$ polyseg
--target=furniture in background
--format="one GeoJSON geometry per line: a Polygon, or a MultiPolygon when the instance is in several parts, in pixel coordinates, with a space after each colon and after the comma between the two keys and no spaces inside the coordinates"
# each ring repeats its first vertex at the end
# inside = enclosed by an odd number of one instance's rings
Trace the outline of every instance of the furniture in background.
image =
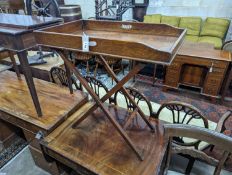
{"type": "MultiPolygon", "coordinates": [[[[222,91],[222,101],[224,102],[226,97],[226,93],[227,93],[231,84],[232,78],[232,65],[230,62],[229,69],[229,70],[227,74],[225,79],[224,84],[222,91]]],[[[230,52],[231,54],[232,52],[232,40],[230,40],[226,42],[223,45],[222,50],[225,50],[230,52]]]]}
{"type": "Polygon", "coordinates": [[[86,76],[85,78],[89,85],[98,97],[100,98],[109,92],[108,88],[99,80],[92,76],[86,76]]]}
{"type": "MultiPolygon", "coordinates": [[[[64,63],[63,61],[58,54],[54,54],[56,55],[53,57],[48,57],[44,58],[44,61],[46,61],[46,64],[36,65],[34,65],[30,66],[31,71],[32,73],[32,77],[40,79],[47,81],[52,81],[50,73],[51,68],[55,66],[60,67],[64,67],[64,63]]],[[[11,61],[7,54],[4,58],[6,58],[1,60],[0,59],[0,63],[3,63],[1,64],[9,66],[11,65],[11,61]]],[[[22,66],[21,68],[20,63],[17,56],[18,55],[14,55],[16,62],[18,68],[20,73],[23,73],[22,66]]],[[[27,54],[27,56],[32,56],[36,54],[36,51],[28,51],[27,54]]]]}
{"type": "MultiPolygon", "coordinates": [[[[124,74],[124,68],[122,62],[122,58],[118,58],[107,56],[104,57],[106,61],[111,68],[114,72],[118,72],[122,70],[123,72],[123,76],[124,74]]],[[[99,65],[103,66],[100,60],[96,54],[96,60],[95,58],[96,64],[94,72],[94,75],[96,78],[97,74],[97,73],[99,65]]],[[[113,77],[112,79],[112,85],[113,83],[113,77]]]]}
{"type": "Polygon", "coordinates": [[[214,44],[215,49],[221,49],[224,39],[225,41],[226,34],[228,30],[230,25],[230,21],[229,19],[219,18],[207,17],[205,21],[203,23],[201,17],[186,17],[170,16],[166,16],[159,14],[155,14],[151,15],[148,15],[144,16],[144,22],[149,23],[158,23],[156,24],[162,23],[171,25],[176,27],[185,28],[187,29],[187,33],[185,39],[187,41],[199,43],[207,43],[214,44]]]}
{"type": "MultiPolygon", "coordinates": [[[[135,88],[131,87],[126,87],[126,89],[131,96],[138,105],[139,106],[140,106],[143,111],[144,109],[144,114],[146,109],[147,108],[149,112],[148,117],[151,118],[155,118],[156,114],[154,112],[152,108],[152,104],[151,103],[145,95],[135,88]]],[[[130,102],[128,98],[120,91],[117,91],[114,96],[114,98],[113,102],[115,105],[123,108],[126,109],[131,112],[131,115],[130,120],[132,120],[136,115],[138,109],[131,103],[130,102]]],[[[123,126],[126,126],[126,122],[125,125],[123,126]]]]}
{"type": "Polygon", "coordinates": [[[220,173],[222,169],[224,164],[228,157],[232,152],[232,138],[224,135],[215,131],[212,131],[201,127],[197,127],[188,125],[168,124],[164,125],[165,138],[167,138],[169,143],[168,146],[167,154],[167,158],[164,165],[163,164],[164,170],[164,172],[160,174],[165,174],[169,175],[173,174],[173,172],[169,170],[168,171],[171,157],[174,154],[183,154],[191,156],[198,160],[203,161],[211,165],[216,166],[214,173],[214,175],[220,175],[220,173]],[[209,143],[218,147],[222,150],[222,157],[218,160],[210,156],[205,154],[203,151],[197,150],[193,148],[187,148],[183,146],[176,144],[173,141],[178,137],[186,137],[200,140],[209,143]]]}
{"type": "Polygon", "coordinates": [[[223,81],[224,81],[226,73],[227,73],[228,67],[231,61],[231,56],[230,52],[218,50],[215,50],[212,45],[205,44],[201,43],[191,43],[185,42],[182,46],[177,55],[170,66],[167,67],[164,85],[164,90],[170,89],[178,89],[180,85],[183,85],[191,87],[198,88],[202,95],[208,96],[214,100],[220,97],[220,93],[223,81]]]}
{"type": "MultiPolygon", "coordinates": [[[[14,54],[14,53],[10,51],[6,51],[4,48],[0,47],[0,61],[5,58],[8,57],[10,58],[11,64],[12,64],[18,78],[19,79],[21,79],[20,73],[15,59],[14,54]]],[[[0,72],[6,70],[10,69],[11,67],[8,66],[6,69],[2,70],[0,68],[0,72]]]]}
{"type": "Polygon", "coordinates": [[[17,13],[20,11],[18,10],[23,10],[25,13],[25,9],[24,6],[25,8],[24,0],[1,0],[0,3],[0,13],[17,13]]]}
{"type": "Polygon", "coordinates": [[[33,30],[49,26],[58,24],[62,22],[61,19],[55,18],[49,18],[33,16],[22,15],[10,14],[0,14],[0,47],[2,47],[10,51],[13,51],[17,53],[23,72],[27,81],[29,90],[33,100],[34,105],[36,109],[38,116],[40,117],[42,116],[42,112],[34,84],[30,68],[28,63],[26,50],[30,49],[36,45],[34,38],[33,30]]]}
{"type": "MultiPolygon", "coordinates": [[[[53,82],[59,85],[68,87],[69,85],[66,71],[62,68],[60,67],[52,67],[50,71],[50,73],[52,81],[53,82]]],[[[72,84],[73,85],[74,85],[76,90],[82,90],[82,86],[77,84],[77,82],[74,76],[71,76],[72,84]]]]}

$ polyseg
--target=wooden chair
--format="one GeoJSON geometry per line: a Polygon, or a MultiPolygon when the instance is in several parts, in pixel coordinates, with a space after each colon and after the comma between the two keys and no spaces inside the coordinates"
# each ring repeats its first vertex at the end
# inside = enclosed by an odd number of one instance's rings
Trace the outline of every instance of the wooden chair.
{"type": "Polygon", "coordinates": [[[165,169],[162,169],[160,174],[173,174],[173,172],[168,170],[169,169],[170,159],[172,154],[182,154],[194,157],[194,159],[200,160],[205,162],[211,165],[216,166],[214,173],[214,175],[219,175],[224,164],[228,157],[231,152],[232,154],[232,138],[224,135],[215,131],[209,130],[205,128],[188,125],[172,124],[166,124],[164,126],[165,138],[166,138],[168,142],[167,157],[164,165],[165,169]],[[190,148],[184,147],[180,145],[174,144],[173,141],[178,137],[187,137],[201,140],[216,146],[220,148],[223,152],[223,153],[222,157],[218,160],[214,158],[209,156],[203,152],[194,148],[190,148]]]}
{"type": "MultiPolygon", "coordinates": [[[[173,101],[166,103],[162,104],[158,111],[155,118],[159,118],[163,110],[167,110],[171,111],[170,114],[167,114],[167,121],[171,123],[177,124],[198,125],[194,123],[202,123],[203,127],[208,128],[209,126],[207,118],[203,115],[201,111],[193,106],[186,103],[174,101],[173,101]]],[[[175,143],[181,146],[189,147],[193,147],[198,150],[199,149],[199,145],[202,141],[199,139],[195,140],[178,137],[174,138],[175,143]]],[[[187,156],[183,156],[189,159],[189,161],[188,165],[186,169],[186,174],[189,174],[193,166],[195,159],[191,157],[187,156]]]]}
{"type": "Polygon", "coordinates": [[[90,65],[89,67],[89,63],[90,59],[94,56],[92,55],[87,53],[77,52],[79,53],[75,52],[71,55],[73,55],[75,60],[78,60],[84,62],[86,65],[86,74],[89,75],[90,65]]]}
{"type": "MultiPolygon", "coordinates": [[[[148,114],[148,117],[155,117],[155,113],[153,111],[151,103],[147,98],[145,95],[135,88],[131,87],[127,87],[126,89],[133,99],[138,105],[147,116],[148,114]]],[[[114,98],[113,103],[118,106],[125,108],[133,113],[131,114],[134,115],[138,112],[137,109],[129,100],[121,91],[117,91],[114,96],[114,98]]]]}
{"type": "MultiPolygon", "coordinates": [[[[13,67],[15,71],[18,78],[19,79],[21,79],[20,72],[15,59],[14,54],[12,51],[7,51],[3,48],[0,48],[0,60],[5,58],[9,56],[11,60],[12,64],[13,67]],[[2,57],[1,54],[5,55],[2,57]]],[[[4,69],[5,70],[0,70],[0,72],[6,70],[4,69]]],[[[10,67],[6,68],[8,69],[12,68],[10,67]]]]}
{"type": "MultiPolygon", "coordinates": [[[[66,73],[67,72],[63,69],[59,67],[52,67],[50,71],[51,78],[53,82],[59,85],[68,87],[68,79],[66,73]]],[[[71,78],[72,82],[76,89],[77,90],[82,90],[82,88],[81,84],[79,85],[77,84],[76,79],[74,76],[71,76],[71,78]]]]}
{"type": "MultiPolygon", "coordinates": [[[[114,72],[122,70],[123,72],[123,76],[124,74],[124,68],[122,64],[122,58],[117,58],[108,56],[104,56],[104,57],[106,61],[114,72]],[[118,66],[118,67],[116,70],[115,67],[118,66]]],[[[94,71],[94,75],[95,77],[97,76],[97,72],[99,65],[102,65],[101,61],[99,59],[97,55],[96,57],[96,66],[94,71]]],[[[113,83],[113,77],[112,79],[112,85],[113,83]]]]}
{"type": "MultiPolygon", "coordinates": [[[[229,89],[230,83],[231,85],[232,77],[232,64],[229,65],[229,70],[225,79],[224,85],[222,91],[222,98],[221,96],[222,101],[224,101],[226,96],[226,93],[229,89]]],[[[225,42],[222,47],[222,50],[230,51],[232,54],[232,40],[225,42]]]]}
{"type": "MultiPolygon", "coordinates": [[[[92,76],[86,76],[85,78],[89,85],[94,91],[96,95],[100,98],[104,96],[109,91],[107,87],[99,80],[92,76]]],[[[113,102],[113,98],[112,97],[109,99],[109,103],[112,103],[113,102]]]]}
{"type": "MultiPolygon", "coordinates": [[[[231,116],[232,116],[232,112],[231,111],[227,111],[227,112],[223,114],[223,115],[220,119],[215,130],[216,131],[223,134],[227,135],[229,133],[231,132],[226,132],[230,130],[226,128],[226,123],[231,116]]],[[[210,149],[210,151],[212,151],[214,147],[214,145],[212,145],[210,149]]]]}

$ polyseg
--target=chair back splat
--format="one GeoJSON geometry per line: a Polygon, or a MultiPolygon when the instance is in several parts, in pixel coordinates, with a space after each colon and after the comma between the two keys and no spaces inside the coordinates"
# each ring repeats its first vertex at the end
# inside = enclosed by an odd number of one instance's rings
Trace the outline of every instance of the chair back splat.
{"type": "Polygon", "coordinates": [[[220,133],[205,128],[181,124],[183,125],[177,124],[168,124],[164,125],[165,134],[165,138],[169,141],[168,151],[167,155],[168,154],[165,165],[166,169],[165,168],[164,174],[167,174],[171,156],[173,154],[183,154],[188,155],[200,160],[204,161],[209,164],[216,166],[214,173],[214,175],[219,175],[224,164],[228,157],[231,152],[232,154],[232,138],[220,133]],[[210,156],[209,156],[202,151],[194,149],[195,148],[190,148],[175,144],[174,145],[172,140],[176,137],[187,137],[200,140],[211,144],[216,146],[222,150],[223,150],[223,154],[221,158],[218,160],[210,156]]]}

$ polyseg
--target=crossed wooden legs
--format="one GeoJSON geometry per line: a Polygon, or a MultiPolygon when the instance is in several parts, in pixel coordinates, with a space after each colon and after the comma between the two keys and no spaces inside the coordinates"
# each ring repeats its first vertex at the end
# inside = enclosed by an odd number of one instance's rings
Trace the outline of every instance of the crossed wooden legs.
{"type": "MultiPolygon", "coordinates": [[[[139,152],[127,134],[114,118],[112,115],[104,105],[103,102],[104,102],[108,99],[117,91],[121,89],[129,99],[130,100],[132,104],[136,106],[139,113],[143,119],[153,132],[154,128],[145,116],[145,115],[142,111],[137,105],[135,101],[131,98],[129,94],[123,86],[126,82],[130,79],[144,67],[144,65],[139,65],[135,66],[133,70],[130,71],[126,77],[124,77],[120,82],[103,57],[100,59],[108,72],[113,78],[117,83],[117,85],[112,88],[107,94],[100,99],[89,86],[87,82],[82,76],[80,73],[71,62],[67,58],[63,51],[58,51],[66,66],[69,69],[76,75],[80,82],[85,88],[87,91],[92,97],[95,100],[96,104],[94,105],[79,119],[76,122],[73,126],[74,128],[85,119],[87,118],[89,114],[90,114],[99,107],[100,107],[110,121],[119,133],[130,147],[135,153],[140,160],[143,160],[143,156],[139,152]]],[[[70,92],[72,92],[71,90],[70,88],[70,92]]]]}

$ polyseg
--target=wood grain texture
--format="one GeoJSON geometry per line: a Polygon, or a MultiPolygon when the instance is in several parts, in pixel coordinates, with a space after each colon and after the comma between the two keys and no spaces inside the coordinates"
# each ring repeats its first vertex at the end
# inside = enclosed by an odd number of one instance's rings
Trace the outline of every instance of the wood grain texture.
{"type": "MultiPolygon", "coordinates": [[[[118,133],[107,119],[104,114],[100,109],[97,110],[76,128],[72,127],[76,120],[84,114],[86,110],[90,109],[95,104],[88,103],[71,116],[58,128],[46,137],[42,143],[45,152],[49,155],[57,160],[62,162],[76,171],[82,174],[121,175],[125,174],[128,175],[145,175],[158,174],[166,149],[166,143],[163,139],[163,125],[159,121],[154,119],[152,122],[155,127],[155,133],[151,133],[150,130],[140,117],[136,117],[139,124],[138,125],[134,124],[129,126],[127,132],[130,137],[136,145],[139,150],[143,152],[144,156],[144,160],[140,161],[118,133]]],[[[111,113],[121,124],[130,113],[127,110],[113,106],[108,106],[108,108],[111,113]]]]}
{"type": "Polygon", "coordinates": [[[202,94],[208,96],[215,98],[219,98],[219,94],[229,65],[231,61],[231,53],[226,51],[216,50],[210,45],[206,44],[197,44],[185,42],[184,43],[171,65],[167,67],[167,70],[165,78],[165,87],[169,88],[173,88],[178,89],[179,84],[190,85],[188,86],[198,87],[202,89],[202,94]],[[187,67],[187,70],[184,68],[187,67]]]}
{"type": "Polygon", "coordinates": [[[64,24],[56,27],[48,28],[44,30],[36,31],[35,34],[37,43],[49,47],[60,48],[64,48],[69,50],[73,50],[82,52],[82,36],[83,32],[90,36],[90,41],[94,41],[98,44],[94,47],[90,47],[90,54],[97,54],[121,58],[120,57],[147,62],[158,62],[162,64],[170,64],[181,45],[183,41],[186,30],[176,28],[163,24],[151,24],[127,22],[96,21],[92,20],[82,20],[73,22],[64,24]],[[127,29],[122,27],[130,27],[127,29]]]}
{"type": "Polygon", "coordinates": [[[0,91],[0,118],[6,121],[14,124],[22,128],[25,128],[32,132],[36,132],[36,127],[40,128],[44,130],[48,131],[64,120],[73,113],[73,112],[87,101],[87,95],[79,91],[75,92],[74,94],[70,95],[67,88],[62,88],[52,83],[36,79],[35,80],[35,84],[37,91],[40,103],[43,110],[43,117],[39,118],[36,113],[33,103],[24,78],[20,81],[13,72],[6,71],[1,73],[0,74],[0,82],[1,86],[0,91]]]}

